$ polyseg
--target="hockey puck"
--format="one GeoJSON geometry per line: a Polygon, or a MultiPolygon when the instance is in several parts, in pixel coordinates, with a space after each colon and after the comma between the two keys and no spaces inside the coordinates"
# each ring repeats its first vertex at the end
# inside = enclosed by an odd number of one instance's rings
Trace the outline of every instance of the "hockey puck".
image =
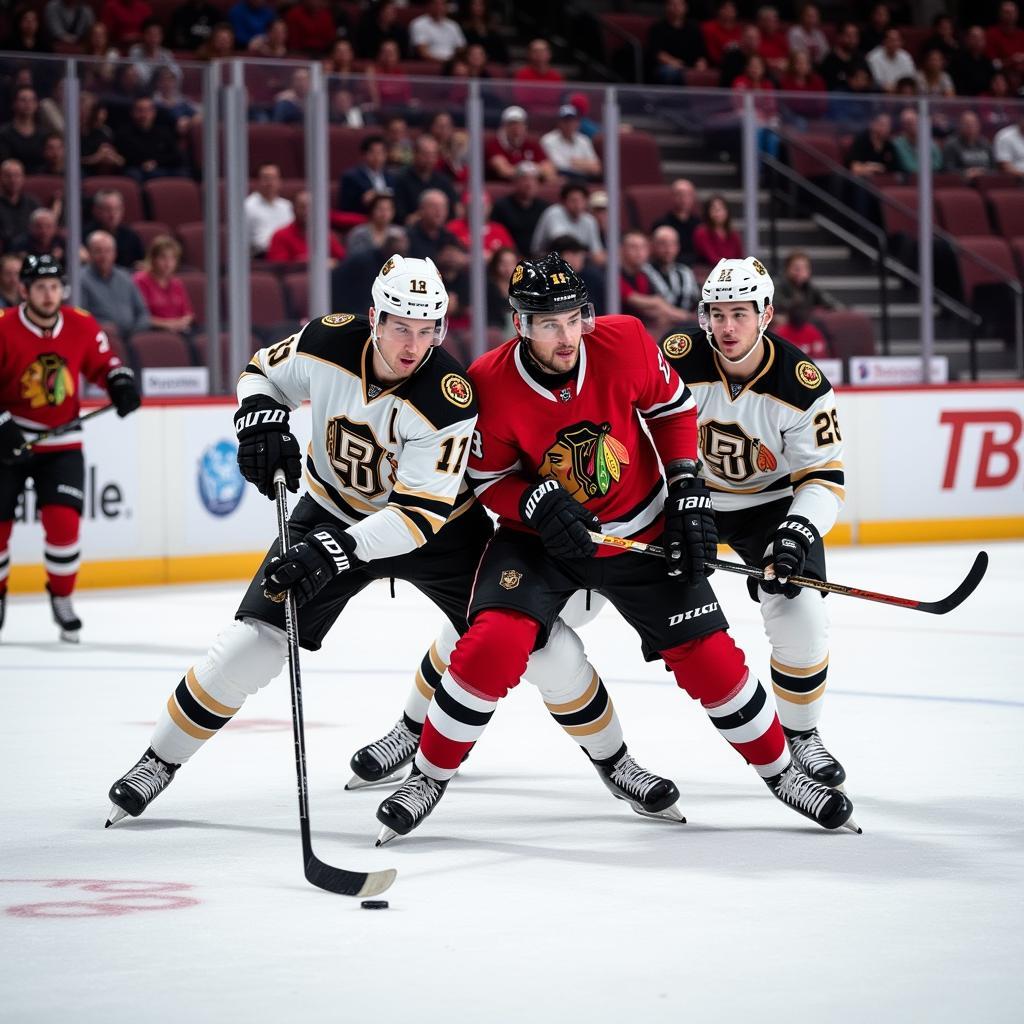
{"type": "Polygon", "coordinates": [[[376,910],[381,909],[388,909],[389,905],[388,900],[363,900],[361,903],[361,908],[364,909],[376,910]]]}

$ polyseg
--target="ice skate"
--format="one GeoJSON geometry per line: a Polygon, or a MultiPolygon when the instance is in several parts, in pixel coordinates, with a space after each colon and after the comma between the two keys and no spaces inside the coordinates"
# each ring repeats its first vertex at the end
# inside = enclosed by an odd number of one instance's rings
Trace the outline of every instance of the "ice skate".
{"type": "Polygon", "coordinates": [[[400,719],[390,731],[379,739],[359,749],[351,758],[350,766],[354,774],[344,788],[349,791],[371,786],[397,781],[405,768],[412,760],[419,742],[419,734],[412,731],[407,725],[404,719],[400,719]]]}
{"type": "Polygon", "coordinates": [[[160,759],[149,747],[144,755],[129,772],[114,783],[109,792],[109,797],[113,804],[105,827],[109,827],[128,815],[138,817],[161,792],[169,785],[180,765],[170,764],[160,759]]]}
{"type": "Polygon", "coordinates": [[[832,830],[844,827],[859,834],[861,830],[852,820],[853,804],[845,794],[815,781],[803,772],[796,762],[792,762],[781,774],[764,780],[774,795],[783,803],[827,829],[832,830]]]}
{"type": "Polygon", "coordinates": [[[829,752],[824,746],[817,729],[813,727],[810,731],[802,732],[786,729],[785,732],[788,745],[793,758],[803,771],[815,781],[833,788],[841,788],[846,779],[846,773],[843,767],[829,752]]]}
{"type": "Polygon", "coordinates": [[[448,783],[437,781],[423,774],[414,766],[409,776],[398,790],[382,802],[377,811],[377,818],[383,826],[374,845],[380,847],[398,835],[405,836],[414,829],[429,815],[445,792],[448,783]]]}
{"type": "Polygon", "coordinates": [[[60,628],[60,639],[66,642],[79,643],[82,623],[74,611],[70,596],[58,596],[50,593],[50,600],[52,612],[55,621],[60,628]]]}
{"type": "Polygon", "coordinates": [[[672,781],[649,772],[638,765],[624,745],[615,757],[604,762],[592,761],[603,782],[616,798],[627,802],[635,812],[643,816],[685,823],[685,819],[678,807],[679,791],[672,781]]]}

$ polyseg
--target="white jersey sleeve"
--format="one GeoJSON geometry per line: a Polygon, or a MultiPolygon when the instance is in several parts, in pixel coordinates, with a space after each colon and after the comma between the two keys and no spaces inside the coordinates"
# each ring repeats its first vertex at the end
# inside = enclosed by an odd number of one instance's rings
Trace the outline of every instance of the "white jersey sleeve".
{"type": "Polygon", "coordinates": [[[837,411],[834,391],[828,389],[783,432],[784,448],[794,494],[789,514],[803,516],[813,524],[821,536],[825,536],[834,526],[845,497],[845,484],[843,454],[844,446],[837,411]]]}
{"type": "Polygon", "coordinates": [[[310,361],[297,357],[302,336],[308,327],[270,346],[256,350],[237,382],[236,393],[239,401],[261,394],[288,407],[293,410],[310,397],[310,361]]]}

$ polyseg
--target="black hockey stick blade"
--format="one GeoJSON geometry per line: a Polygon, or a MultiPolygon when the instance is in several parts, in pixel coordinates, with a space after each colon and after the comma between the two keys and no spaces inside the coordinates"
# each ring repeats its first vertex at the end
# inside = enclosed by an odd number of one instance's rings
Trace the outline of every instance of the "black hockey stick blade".
{"type": "Polygon", "coordinates": [[[988,556],[986,551],[980,551],[977,556],[971,568],[965,578],[953,592],[943,599],[933,602],[916,602],[913,606],[916,610],[939,615],[946,614],[959,606],[974,592],[986,574],[988,563],[988,556]]]}
{"type": "Polygon", "coordinates": [[[369,897],[382,893],[392,885],[397,875],[397,871],[392,869],[370,872],[355,872],[331,866],[321,861],[310,851],[305,864],[305,877],[312,885],[329,892],[350,896],[369,897]]]}

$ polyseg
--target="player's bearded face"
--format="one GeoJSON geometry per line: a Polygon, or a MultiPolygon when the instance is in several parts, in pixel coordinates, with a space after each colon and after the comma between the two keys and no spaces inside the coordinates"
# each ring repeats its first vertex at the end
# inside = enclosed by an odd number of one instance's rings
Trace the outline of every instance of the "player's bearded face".
{"type": "Polygon", "coordinates": [[[531,356],[542,369],[554,374],[563,373],[573,368],[578,358],[583,328],[582,312],[578,309],[556,314],[531,314],[526,320],[525,328],[531,356]]]}
{"type": "Polygon", "coordinates": [[[738,302],[734,303],[713,303],[710,308],[711,327],[715,340],[715,345],[726,358],[734,362],[744,359],[761,346],[760,333],[761,328],[760,317],[752,302],[738,302]]]}
{"type": "Polygon", "coordinates": [[[380,354],[375,353],[375,371],[384,379],[404,379],[416,371],[431,347],[435,336],[436,322],[389,316],[379,325],[377,346],[380,354]],[[382,367],[376,362],[381,356],[386,366],[382,367]]]}
{"type": "Polygon", "coordinates": [[[57,278],[33,281],[26,291],[26,299],[29,311],[42,319],[52,318],[57,314],[63,298],[63,285],[57,278]]]}

